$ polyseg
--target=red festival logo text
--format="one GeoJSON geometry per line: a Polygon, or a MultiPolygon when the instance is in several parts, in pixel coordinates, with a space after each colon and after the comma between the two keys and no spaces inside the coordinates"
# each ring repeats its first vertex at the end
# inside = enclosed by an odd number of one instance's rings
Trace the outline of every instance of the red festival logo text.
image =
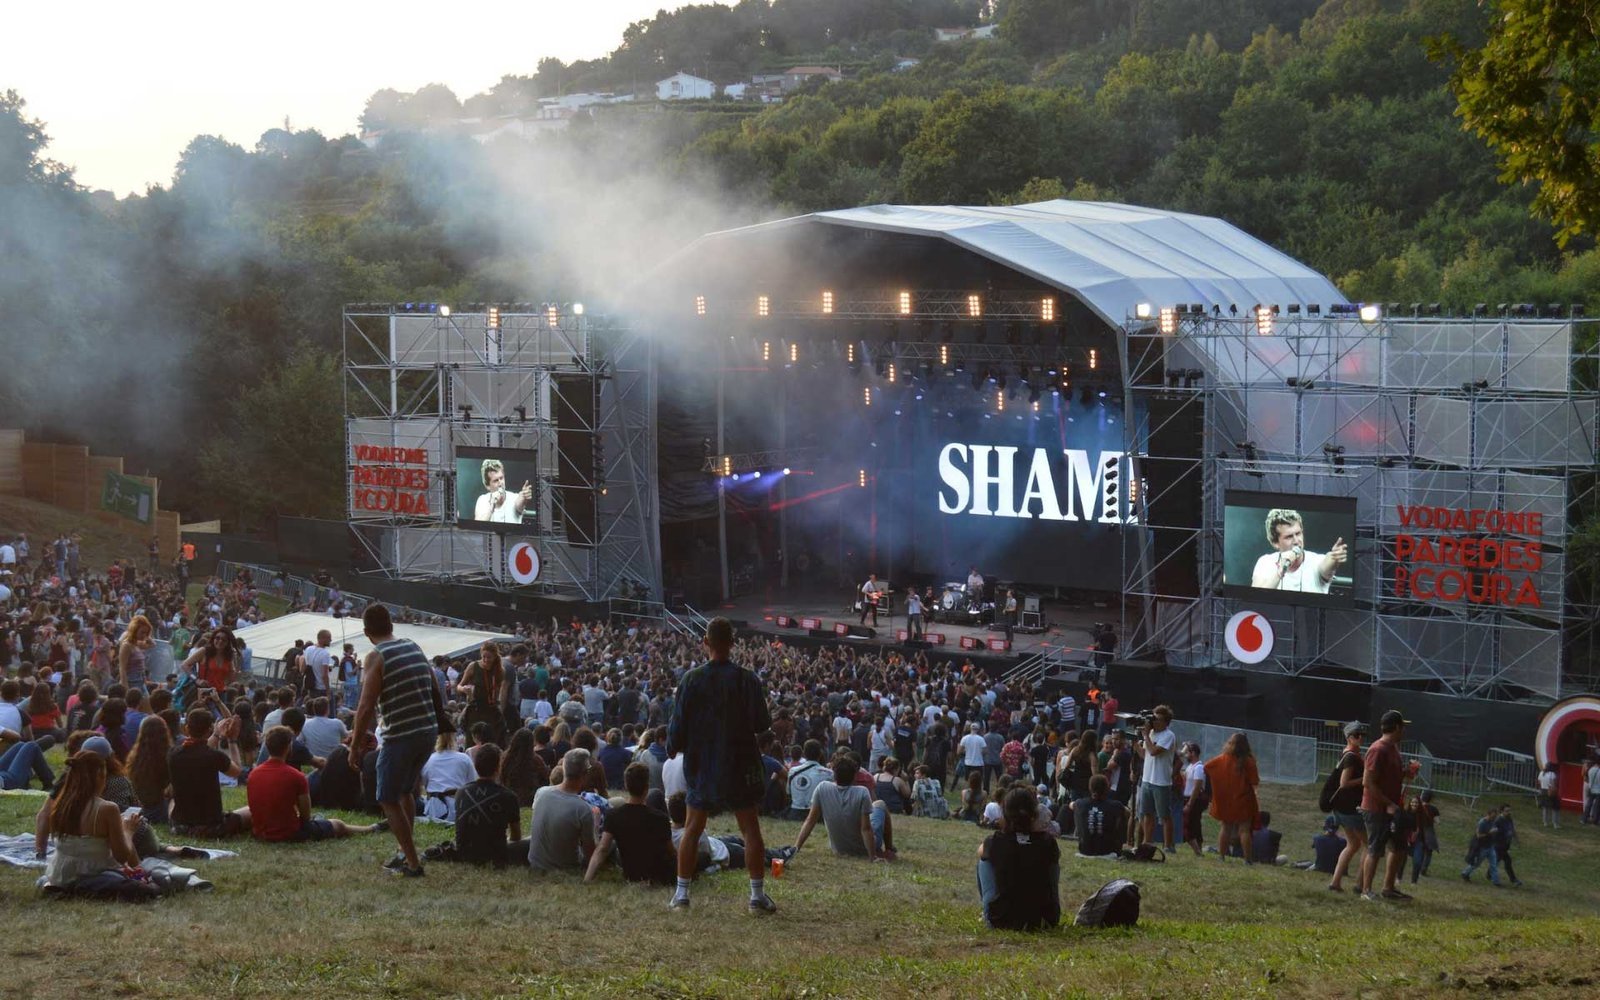
{"type": "Polygon", "coordinates": [[[1539,589],[1528,575],[1542,569],[1542,514],[1535,512],[1509,512],[1498,510],[1397,505],[1401,526],[1406,532],[1395,536],[1394,555],[1401,564],[1395,568],[1393,591],[1396,597],[1517,607],[1543,608],[1539,589]],[[1526,537],[1493,537],[1499,535],[1526,537]]]}
{"type": "Polygon", "coordinates": [[[425,516],[430,514],[427,492],[429,481],[426,450],[407,448],[367,445],[356,445],[355,450],[356,463],[352,468],[352,487],[353,505],[356,509],[385,513],[425,516]]]}

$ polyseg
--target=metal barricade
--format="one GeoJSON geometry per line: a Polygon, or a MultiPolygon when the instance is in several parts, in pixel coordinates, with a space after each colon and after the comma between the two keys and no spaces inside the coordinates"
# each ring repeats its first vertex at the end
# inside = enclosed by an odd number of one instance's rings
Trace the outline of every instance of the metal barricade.
{"type": "Polygon", "coordinates": [[[1413,787],[1432,790],[1436,794],[1457,796],[1473,803],[1487,791],[1486,776],[1486,765],[1482,763],[1436,758],[1431,756],[1404,754],[1405,759],[1416,759],[1421,767],[1413,787]]]}
{"type": "Polygon", "coordinates": [[[1191,741],[1199,743],[1203,760],[1219,754],[1227,741],[1235,732],[1244,732],[1250,741],[1261,780],[1265,782],[1303,784],[1314,781],[1318,774],[1318,745],[1316,740],[1304,736],[1274,733],[1174,720],[1170,725],[1180,743],[1191,741]]]}
{"type": "Polygon", "coordinates": [[[1533,756],[1500,748],[1490,748],[1486,755],[1486,784],[1532,793],[1537,791],[1537,762],[1533,756]]]}

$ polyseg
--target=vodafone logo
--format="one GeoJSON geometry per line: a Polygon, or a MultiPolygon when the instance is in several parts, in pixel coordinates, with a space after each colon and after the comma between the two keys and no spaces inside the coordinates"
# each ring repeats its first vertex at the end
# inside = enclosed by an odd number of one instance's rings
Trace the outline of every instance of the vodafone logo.
{"type": "Polygon", "coordinates": [[[1274,633],[1269,621],[1255,611],[1240,611],[1229,620],[1225,629],[1225,640],[1229,651],[1236,660],[1246,664],[1260,663],[1271,654],[1275,641],[1274,633]]]}
{"type": "Polygon", "coordinates": [[[526,585],[535,582],[540,572],[541,566],[539,556],[531,543],[524,541],[512,545],[507,554],[507,568],[510,575],[516,583],[526,585]]]}

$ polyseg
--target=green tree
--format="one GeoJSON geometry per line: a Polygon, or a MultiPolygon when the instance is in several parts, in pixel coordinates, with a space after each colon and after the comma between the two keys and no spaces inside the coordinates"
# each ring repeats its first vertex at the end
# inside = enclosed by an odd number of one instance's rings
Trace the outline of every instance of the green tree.
{"type": "Polygon", "coordinates": [[[241,390],[237,405],[213,439],[201,450],[198,479],[205,493],[244,525],[255,526],[268,514],[332,518],[340,516],[345,495],[340,363],[331,355],[302,343],[277,370],[241,390]]]}
{"type": "Polygon", "coordinates": [[[1499,161],[1502,179],[1538,186],[1533,205],[1556,224],[1562,245],[1577,235],[1600,233],[1600,5],[1592,0],[1494,0],[1488,37],[1480,47],[1470,48],[1452,36],[1445,36],[1432,51],[1456,64],[1449,84],[1459,102],[1458,112],[1465,126],[1487,142],[1499,161]]]}

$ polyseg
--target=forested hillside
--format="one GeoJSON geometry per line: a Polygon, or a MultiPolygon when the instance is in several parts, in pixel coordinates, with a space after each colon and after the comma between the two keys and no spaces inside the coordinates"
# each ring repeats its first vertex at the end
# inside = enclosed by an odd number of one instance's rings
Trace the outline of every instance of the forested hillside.
{"type": "Polygon", "coordinates": [[[350,114],[350,136],[270,129],[251,150],[205,135],[189,143],[169,183],[108,206],[74,184],[70,167],[49,160],[48,124],[32,121],[22,94],[0,97],[0,321],[11,369],[0,383],[0,422],[149,458],[166,481],[188,483],[187,507],[250,524],[276,513],[339,514],[339,308],[342,302],[419,299],[448,301],[587,297],[613,311],[626,310],[629,279],[701,231],[768,216],[874,202],[999,203],[1063,197],[1117,200],[1221,216],[1330,274],[1352,298],[1385,301],[1582,301],[1600,278],[1591,232],[1568,225],[1563,247],[1534,186],[1502,183],[1492,148],[1464,127],[1449,80],[1459,54],[1482,47],[1492,10],[1467,0],[756,0],[688,7],[631,26],[612,54],[571,65],[535,56],[483,95],[382,90],[350,114]],[[656,104],[653,83],[682,69],[725,84],[799,64],[839,67],[845,80],[809,83],[777,104],[711,101],[656,104]],[[543,99],[593,90],[639,95],[629,103],[584,108],[562,129],[476,142],[463,123],[525,114],[543,99]],[[938,43],[933,29],[994,25],[993,38],[938,43]]]}

